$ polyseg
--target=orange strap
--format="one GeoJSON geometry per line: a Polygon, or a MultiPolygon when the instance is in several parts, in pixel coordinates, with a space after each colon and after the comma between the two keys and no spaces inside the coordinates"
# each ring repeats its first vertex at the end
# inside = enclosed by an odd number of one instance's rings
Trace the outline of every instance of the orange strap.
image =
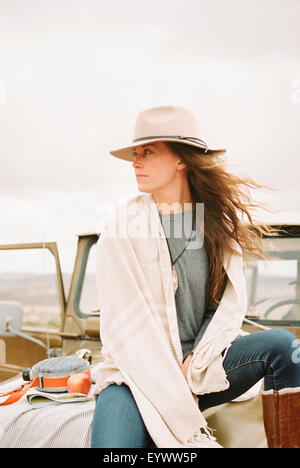
{"type": "MultiPolygon", "coordinates": [[[[66,387],[67,385],[67,381],[68,383],[69,376],[65,376],[67,377],[55,378],[51,378],[43,377],[39,379],[41,379],[43,388],[47,388],[66,387]]],[[[90,376],[91,374],[91,370],[89,369],[88,371],[84,372],[90,376]]]]}
{"type": "MultiPolygon", "coordinates": [[[[9,392],[0,393],[0,398],[2,397],[9,396],[6,400],[0,403],[0,405],[6,405],[11,404],[17,401],[31,388],[35,387],[39,387],[42,381],[43,388],[53,388],[66,387],[68,382],[69,376],[58,378],[50,378],[44,377],[40,378],[36,377],[32,382],[27,382],[21,385],[15,389],[8,391],[9,392]]],[[[91,370],[89,369],[89,371],[83,372],[91,376],[91,370]]]]}
{"type": "Polygon", "coordinates": [[[37,376],[32,382],[28,382],[24,384],[23,384],[15,389],[4,393],[0,393],[0,397],[8,396],[8,398],[4,401],[0,403],[0,405],[6,405],[11,404],[19,400],[27,391],[30,388],[38,386],[39,382],[37,376]]]}

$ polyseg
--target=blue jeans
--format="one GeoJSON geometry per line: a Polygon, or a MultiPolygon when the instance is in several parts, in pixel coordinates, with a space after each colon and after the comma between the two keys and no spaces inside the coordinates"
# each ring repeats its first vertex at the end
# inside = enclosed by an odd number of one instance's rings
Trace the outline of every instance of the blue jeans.
{"type": "MultiPolygon", "coordinates": [[[[300,387],[300,349],[296,336],[284,329],[273,329],[254,333],[237,338],[230,347],[223,362],[223,366],[230,384],[229,388],[225,391],[201,395],[198,399],[200,411],[231,401],[244,393],[264,377],[264,390],[279,390],[285,388],[300,387]]],[[[105,388],[98,397],[96,405],[92,427],[91,444],[92,448],[137,448],[146,447],[152,442],[129,387],[124,384],[120,385],[112,384],[105,388]]]]}

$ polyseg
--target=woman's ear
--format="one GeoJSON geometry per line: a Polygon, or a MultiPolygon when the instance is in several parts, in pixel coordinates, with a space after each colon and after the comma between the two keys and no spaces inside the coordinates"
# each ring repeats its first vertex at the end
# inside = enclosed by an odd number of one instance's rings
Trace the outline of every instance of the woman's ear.
{"type": "Polygon", "coordinates": [[[185,168],[186,168],[186,164],[184,164],[180,159],[177,163],[177,169],[181,171],[182,170],[185,168]]]}

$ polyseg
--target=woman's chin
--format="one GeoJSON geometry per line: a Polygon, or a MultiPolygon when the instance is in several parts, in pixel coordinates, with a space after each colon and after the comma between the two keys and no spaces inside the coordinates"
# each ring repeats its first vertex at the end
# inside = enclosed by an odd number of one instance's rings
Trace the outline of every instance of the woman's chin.
{"type": "Polygon", "coordinates": [[[140,187],[138,187],[138,191],[140,192],[147,193],[152,193],[151,190],[142,188],[140,187]]]}
{"type": "Polygon", "coordinates": [[[138,190],[141,192],[147,193],[151,193],[152,192],[151,188],[147,187],[146,184],[140,183],[138,181],[137,186],[138,190]]]}

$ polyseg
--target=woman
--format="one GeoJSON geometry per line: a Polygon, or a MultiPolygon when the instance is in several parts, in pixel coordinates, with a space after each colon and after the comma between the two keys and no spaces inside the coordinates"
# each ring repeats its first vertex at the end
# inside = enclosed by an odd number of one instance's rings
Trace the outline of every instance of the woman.
{"type": "Polygon", "coordinates": [[[97,279],[100,301],[100,333],[103,346],[104,363],[98,365],[96,391],[98,395],[92,430],[92,447],[145,447],[152,443],[159,447],[221,447],[212,435],[202,414],[205,409],[233,400],[264,378],[263,402],[265,427],[269,445],[300,445],[300,438],[281,442],[287,435],[287,426],[298,421],[292,421],[300,384],[300,366],[290,358],[295,350],[295,336],[283,329],[269,330],[247,335],[240,330],[247,307],[246,287],[243,271],[243,262],[249,254],[268,259],[262,248],[261,234],[275,235],[276,231],[264,225],[254,226],[249,210],[257,205],[252,201],[247,189],[263,187],[249,179],[242,179],[227,172],[220,157],[226,150],[211,150],[202,139],[197,121],[191,112],[181,107],[164,106],[147,109],[139,114],[136,124],[134,139],[130,146],[111,152],[113,156],[132,162],[140,192],[145,193],[130,200],[111,214],[99,239],[97,249],[97,279]],[[277,400],[287,396],[291,415],[277,414],[280,427],[275,425],[272,410],[277,400]]]}

